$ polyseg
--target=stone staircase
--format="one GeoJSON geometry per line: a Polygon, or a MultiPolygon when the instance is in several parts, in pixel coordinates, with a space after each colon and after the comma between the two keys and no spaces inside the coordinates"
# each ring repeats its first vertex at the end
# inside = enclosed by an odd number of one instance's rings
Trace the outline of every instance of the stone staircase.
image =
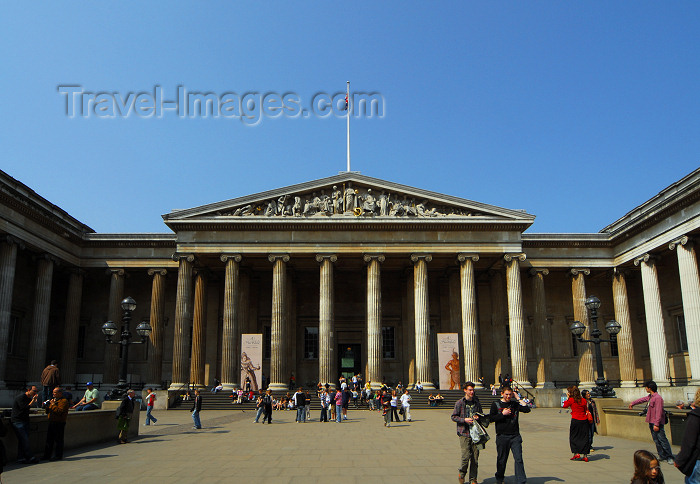
{"type": "MultiPolygon", "coordinates": [[[[232,399],[230,393],[221,393],[214,394],[208,391],[202,392],[202,410],[244,410],[255,411],[255,402],[248,402],[241,404],[232,404],[232,399]]],[[[418,393],[414,391],[409,392],[412,398],[411,405],[411,409],[452,409],[458,399],[462,398],[464,394],[463,390],[440,391],[444,399],[443,403],[435,407],[430,407],[428,398],[431,392],[425,392],[418,393]]],[[[481,389],[477,389],[476,394],[480,401],[485,413],[488,413],[492,401],[498,399],[498,396],[492,396],[489,390],[481,389]]],[[[311,395],[311,412],[320,412],[321,404],[314,391],[311,395]]],[[[181,402],[170,408],[177,410],[189,410],[192,402],[186,401],[181,402]]],[[[351,400],[350,404],[350,409],[368,409],[367,405],[362,405],[359,401],[356,408],[351,400]]],[[[274,394],[276,399],[287,392],[279,392],[274,394]]],[[[289,392],[291,396],[294,392],[289,392]]],[[[436,395],[437,391],[432,393],[436,395]]]]}

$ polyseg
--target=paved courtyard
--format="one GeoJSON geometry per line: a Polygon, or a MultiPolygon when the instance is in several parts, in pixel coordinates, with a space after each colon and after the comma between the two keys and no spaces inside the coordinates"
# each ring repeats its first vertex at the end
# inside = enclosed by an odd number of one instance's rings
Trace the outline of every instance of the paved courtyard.
{"type": "MultiPolygon", "coordinates": [[[[183,411],[161,411],[154,414],[159,418],[158,425],[141,428],[141,437],[128,445],[110,444],[68,451],[63,461],[42,463],[29,466],[10,466],[3,475],[3,484],[68,481],[124,483],[147,479],[151,482],[190,483],[203,480],[207,482],[288,483],[426,483],[457,482],[460,449],[450,409],[413,411],[413,423],[399,423],[389,428],[384,427],[377,412],[349,410],[349,419],[340,424],[312,422],[301,424],[294,423],[295,412],[274,412],[272,425],[253,424],[253,412],[202,411],[203,430],[193,430],[190,415],[183,411]]],[[[632,453],[639,448],[655,451],[652,441],[642,442],[610,437],[596,437],[594,447],[598,449],[587,463],[569,461],[568,433],[569,415],[556,409],[538,409],[520,419],[524,443],[524,457],[529,484],[561,482],[628,483],[632,474],[632,453]]],[[[494,483],[496,452],[493,439],[480,454],[479,482],[494,483]]],[[[681,472],[663,462],[662,468],[668,484],[683,483],[681,472]]],[[[512,461],[508,463],[506,482],[514,482],[512,461]]]]}

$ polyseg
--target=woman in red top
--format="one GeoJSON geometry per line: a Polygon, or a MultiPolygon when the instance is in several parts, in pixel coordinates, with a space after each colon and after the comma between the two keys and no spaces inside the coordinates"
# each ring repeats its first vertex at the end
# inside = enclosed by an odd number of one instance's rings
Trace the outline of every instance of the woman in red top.
{"type": "Polygon", "coordinates": [[[571,460],[581,460],[588,462],[587,456],[590,452],[589,425],[586,415],[587,407],[587,401],[581,397],[578,387],[572,386],[567,389],[568,395],[568,399],[562,404],[563,408],[571,407],[571,413],[570,436],[569,436],[571,452],[574,454],[571,460]]]}

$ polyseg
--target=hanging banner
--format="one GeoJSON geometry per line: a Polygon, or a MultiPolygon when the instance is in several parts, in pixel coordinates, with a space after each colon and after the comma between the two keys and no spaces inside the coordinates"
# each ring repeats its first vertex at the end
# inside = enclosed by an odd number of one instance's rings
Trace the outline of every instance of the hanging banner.
{"type": "Polygon", "coordinates": [[[442,390],[460,390],[460,366],[458,333],[437,333],[437,346],[439,369],[439,388],[442,390]]]}
{"type": "Polygon", "coordinates": [[[241,334],[241,376],[240,383],[242,388],[247,391],[249,389],[257,393],[262,383],[262,344],[263,334],[241,334]]]}

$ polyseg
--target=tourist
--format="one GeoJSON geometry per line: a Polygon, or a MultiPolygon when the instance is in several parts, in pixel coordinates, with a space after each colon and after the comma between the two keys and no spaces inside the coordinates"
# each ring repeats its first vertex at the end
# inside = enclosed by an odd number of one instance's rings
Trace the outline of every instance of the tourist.
{"type": "Polygon", "coordinates": [[[145,425],[148,426],[150,425],[150,421],[153,421],[153,424],[156,424],[157,420],[152,414],[152,411],[154,407],[154,403],[157,398],[155,393],[154,393],[152,388],[147,388],[147,394],[145,399],[147,408],[146,413],[146,420],[145,425]]]}
{"type": "Polygon", "coordinates": [[[213,393],[215,394],[223,390],[223,385],[219,382],[212,388],[211,393],[213,393]]]}
{"type": "Polygon", "coordinates": [[[659,462],[653,454],[645,450],[639,450],[634,453],[633,463],[634,461],[634,474],[631,481],[631,484],[664,484],[664,478],[661,470],[659,466],[659,462]]]}
{"type": "MultiPolygon", "coordinates": [[[[583,390],[581,393],[582,398],[587,402],[587,408],[593,419],[592,421],[589,421],[589,433],[590,451],[593,452],[593,442],[594,434],[597,433],[597,426],[600,422],[599,416],[596,403],[593,399],[590,392],[587,390],[583,390]]],[[[528,403],[530,402],[526,399],[525,399],[528,403]]]]}
{"type": "Polygon", "coordinates": [[[444,401],[444,397],[438,391],[438,393],[435,397],[435,404],[436,406],[440,406],[443,402],[444,401]]]}
{"type": "Polygon", "coordinates": [[[418,381],[415,385],[415,389],[417,393],[421,393],[423,391],[423,387],[420,381],[418,381]]]}
{"type": "Polygon", "coordinates": [[[407,421],[411,423],[410,404],[412,399],[407,388],[406,390],[405,388],[404,393],[401,397],[401,405],[402,407],[403,421],[409,420],[407,421]]]}
{"type": "Polygon", "coordinates": [[[381,392],[381,409],[384,421],[384,426],[390,427],[390,417],[391,395],[385,390],[381,392]]]}
{"type": "Polygon", "coordinates": [[[116,412],[116,415],[118,419],[118,426],[119,434],[118,438],[120,444],[126,444],[128,441],[128,434],[130,422],[134,411],[135,403],[135,394],[134,390],[129,389],[123,398],[116,412]]]}
{"type": "Polygon", "coordinates": [[[521,400],[513,400],[514,392],[509,386],[504,386],[501,391],[501,399],[493,402],[490,409],[489,420],[496,423],[497,470],[495,476],[497,484],[503,483],[509,453],[512,452],[514,461],[516,484],[523,484],[527,482],[522,453],[522,439],[519,429],[519,413],[528,413],[532,410],[521,400]]]}
{"type": "Polygon", "coordinates": [[[343,397],[344,391],[336,391],[334,398],[336,418],[336,422],[341,424],[343,413],[343,397]]]}
{"type": "Polygon", "coordinates": [[[26,391],[15,398],[11,413],[11,423],[18,442],[18,449],[17,454],[19,463],[34,463],[39,460],[32,455],[29,438],[29,419],[30,407],[36,403],[38,399],[38,390],[36,386],[30,385],[26,391]]]}
{"type": "Polygon", "coordinates": [[[52,360],[48,366],[43,370],[40,379],[43,389],[43,397],[42,402],[48,401],[52,396],[53,389],[60,384],[60,374],[56,360],[52,360]]]}
{"type": "Polygon", "coordinates": [[[649,425],[650,431],[658,452],[660,460],[665,461],[669,464],[674,464],[672,451],[664,430],[664,426],[666,422],[666,416],[663,408],[664,402],[662,397],[657,391],[657,386],[654,381],[650,380],[645,383],[645,390],[649,395],[635,400],[629,404],[630,410],[634,406],[640,403],[648,402],[648,406],[645,420],[649,425]]]}
{"type": "Polygon", "coordinates": [[[346,386],[345,390],[341,392],[342,396],[342,408],[343,420],[347,420],[347,411],[349,406],[349,402],[351,398],[351,394],[349,388],[346,386]]]}
{"type": "Polygon", "coordinates": [[[430,408],[431,407],[435,407],[436,405],[436,403],[435,396],[431,393],[428,398],[430,408]]]}
{"type": "Polygon", "coordinates": [[[271,416],[272,418],[272,409],[273,399],[272,394],[270,389],[267,389],[265,394],[263,398],[264,414],[262,423],[265,424],[266,419],[269,425],[272,423],[271,416]]]}
{"type": "Polygon", "coordinates": [[[306,422],[306,396],[301,387],[299,387],[293,398],[294,403],[297,410],[296,419],[296,423],[306,422]]]}
{"type": "Polygon", "coordinates": [[[328,422],[328,414],[330,403],[331,402],[329,393],[326,388],[319,396],[321,407],[320,422],[328,422]]]}
{"type": "Polygon", "coordinates": [[[190,410],[192,413],[192,417],[194,425],[193,429],[201,429],[202,427],[201,425],[200,414],[202,407],[202,398],[199,389],[196,389],[194,398],[193,405],[190,410]]]}
{"type": "Polygon", "coordinates": [[[473,382],[468,381],[463,385],[464,397],[458,400],[455,405],[451,418],[457,425],[457,434],[460,440],[461,454],[461,461],[458,479],[460,483],[464,483],[467,476],[470,484],[477,483],[479,451],[477,443],[472,440],[470,433],[470,428],[483,412],[482,406],[475,394],[473,382]]]}
{"type": "Polygon", "coordinates": [[[685,484],[700,484],[700,388],[695,393],[694,400],[691,405],[692,409],[687,415],[685,430],[680,452],[676,455],[675,465],[682,473],[686,475],[685,484]]]}
{"type": "Polygon", "coordinates": [[[393,390],[391,393],[390,406],[391,410],[390,411],[390,419],[392,422],[395,421],[399,422],[399,416],[397,411],[398,407],[398,398],[396,390],[393,390]]]}
{"type": "Polygon", "coordinates": [[[93,382],[86,382],[86,390],[82,399],[71,408],[77,411],[87,411],[97,409],[99,408],[99,394],[98,390],[94,388],[93,382]]]}
{"type": "Polygon", "coordinates": [[[587,411],[587,401],[583,399],[577,386],[572,386],[567,389],[568,399],[562,404],[563,408],[571,408],[571,418],[569,438],[571,451],[573,456],[570,460],[581,460],[588,463],[588,455],[590,451],[589,425],[586,413],[587,411]]]}
{"type": "Polygon", "coordinates": [[[44,406],[49,419],[43,458],[45,460],[61,460],[63,457],[64,441],[64,434],[69,408],[69,401],[63,397],[63,390],[59,387],[53,388],[53,398],[44,406]],[[55,446],[55,456],[54,453],[54,444],[55,446]]]}
{"type": "Polygon", "coordinates": [[[258,423],[260,418],[264,411],[264,409],[263,398],[264,394],[262,389],[260,389],[255,403],[256,405],[256,416],[253,422],[254,423],[258,423]]]}

